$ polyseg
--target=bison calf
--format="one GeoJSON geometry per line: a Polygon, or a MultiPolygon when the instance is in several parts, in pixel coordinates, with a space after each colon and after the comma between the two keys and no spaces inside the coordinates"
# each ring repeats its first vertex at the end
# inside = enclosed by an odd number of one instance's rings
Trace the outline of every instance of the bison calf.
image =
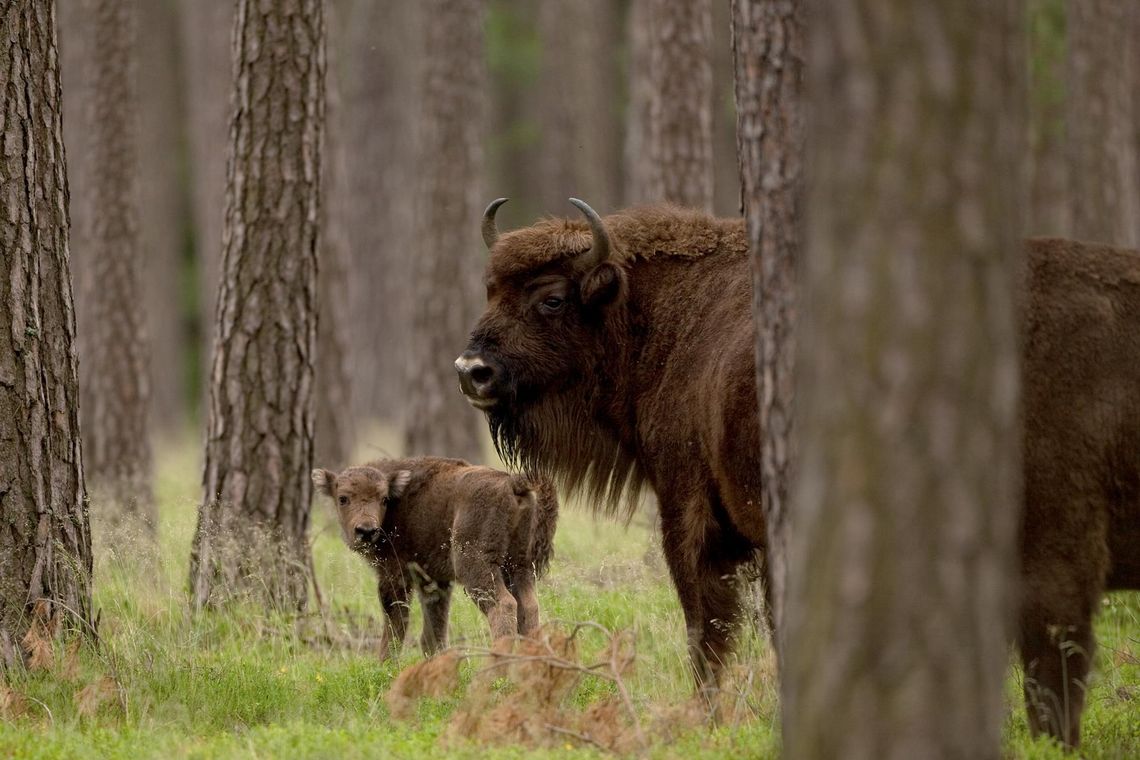
{"type": "Polygon", "coordinates": [[[336,473],[318,468],[311,475],[318,491],[334,499],[345,542],[368,560],[377,572],[379,598],[387,621],[381,647],[384,658],[398,651],[404,639],[409,618],[411,589],[418,589],[425,619],[420,645],[427,657],[447,646],[447,628],[452,582],[462,584],[488,620],[493,637],[531,633],[538,628],[539,604],[534,586],[549,564],[559,505],[552,485],[453,459],[423,457],[372,462],[336,473]]]}

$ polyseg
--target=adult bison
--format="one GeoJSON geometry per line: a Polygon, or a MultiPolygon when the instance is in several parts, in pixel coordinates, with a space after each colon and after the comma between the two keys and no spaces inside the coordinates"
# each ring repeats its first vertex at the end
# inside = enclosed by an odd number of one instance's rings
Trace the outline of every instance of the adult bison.
{"type": "MultiPolygon", "coordinates": [[[[750,269],[743,223],[665,205],[632,210],[601,219],[588,205],[572,199],[585,220],[551,219],[499,236],[493,220],[501,198],[488,208],[482,232],[491,252],[486,278],[488,306],[456,364],[462,390],[474,406],[485,412],[500,452],[520,465],[550,471],[570,490],[582,490],[612,510],[645,483],[659,499],[665,556],[684,611],[696,676],[702,686],[714,683],[740,618],[737,572],[763,545],[750,269]]],[[[1029,268],[1024,376],[1026,509],[1021,549],[1024,577],[1019,633],[1032,727],[1075,743],[1092,644],[1090,619],[1104,588],[1140,587],[1140,257],[1133,253],[1058,241],[1031,241],[1027,246],[1029,268]]]]}

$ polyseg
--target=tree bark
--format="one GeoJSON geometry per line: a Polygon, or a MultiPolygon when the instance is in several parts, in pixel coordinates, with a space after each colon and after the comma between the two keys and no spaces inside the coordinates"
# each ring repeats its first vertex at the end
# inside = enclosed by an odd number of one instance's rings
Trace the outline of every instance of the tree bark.
{"type": "Polygon", "coordinates": [[[49,0],[27,0],[0,8],[0,42],[6,49],[0,57],[0,146],[0,191],[4,199],[0,220],[0,458],[0,522],[0,658],[9,666],[22,657],[19,646],[34,619],[90,631],[92,559],[79,429],[75,315],[70,282],[68,242],[68,192],[61,118],[61,92],[54,3],[49,0]]]}
{"type": "Polygon", "coordinates": [[[406,356],[410,322],[410,295],[414,218],[418,89],[423,52],[419,45],[421,9],[417,3],[379,3],[374,0],[352,0],[346,21],[344,66],[345,98],[345,144],[353,159],[344,167],[350,201],[345,211],[345,237],[352,273],[348,293],[352,316],[348,326],[350,376],[354,379],[354,418],[358,421],[380,421],[399,430],[405,421],[406,367],[398,357],[406,356]]]}
{"type": "Polygon", "coordinates": [[[412,325],[409,344],[408,417],[405,452],[410,455],[430,454],[459,457],[474,462],[482,461],[483,421],[457,391],[453,362],[478,314],[478,285],[482,261],[479,228],[485,199],[481,189],[483,123],[486,82],[483,66],[483,0],[430,0],[425,5],[427,23],[425,50],[433,51],[426,64],[419,151],[421,176],[416,198],[416,222],[412,325]]]}
{"type": "Polygon", "coordinates": [[[735,106],[734,42],[733,37],[732,2],[714,2],[712,16],[712,60],[713,82],[712,120],[713,190],[713,211],[718,216],[737,216],[741,211],[742,205],[740,168],[737,146],[737,117],[735,106]]]}
{"type": "Polygon", "coordinates": [[[649,153],[652,161],[649,194],[650,198],[711,211],[713,202],[712,112],[712,37],[711,0],[651,0],[651,30],[650,75],[652,87],[649,126],[650,136],[649,153]]]}
{"type": "Polygon", "coordinates": [[[783,649],[781,636],[786,578],[788,496],[793,456],[793,416],[797,286],[803,182],[803,118],[802,89],[805,51],[803,6],[800,0],[734,0],[732,4],[736,99],[738,120],[737,137],[743,204],[752,256],[753,314],[756,327],[757,382],[761,436],[761,506],[766,520],[768,584],[778,652],[783,649]]]}
{"type": "Polygon", "coordinates": [[[539,5],[538,21],[541,56],[538,96],[542,107],[538,110],[540,139],[539,162],[541,207],[548,213],[560,211],[566,205],[568,196],[585,198],[601,212],[617,207],[621,185],[620,128],[617,118],[617,58],[615,54],[617,22],[613,0],[552,0],[539,5]]]}
{"type": "Polygon", "coordinates": [[[137,94],[135,63],[135,12],[131,0],[93,0],[88,60],[90,82],[85,150],[90,193],[78,201],[84,206],[89,276],[85,281],[89,320],[83,376],[87,385],[89,406],[83,410],[87,471],[98,513],[107,515],[109,525],[154,531],[154,515],[150,479],[151,456],[148,432],[149,392],[142,275],[143,256],[138,229],[137,94]]]}
{"type": "Polygon", "coordinates": [[[1140,10],[1134,0],[1071,0],[1068,4],[1068,109],[1069,173],[1074,235],[1080,239],[1103,242],[1126,247],[1137,247],[1140,230],[1140,168],[1134,120],[1134,99],[1138,98],[1138,84],[1134,17],[1140,10]]]}
{"type": "Polygon", "coordinates": [[[1030,235],[1070,237],[1072,233],[1071,208],[1067,183],[1065,83],[1065,0],[1029,0],[1027,4],[1029,60],[1029,132],[1031,165],[1029,221],[1027,228],[1030,235]]]}
{"type": "Polygon", "coordinates": [[[1015,294],[1020,286],[1024,70],[1021,6],[1014,1],[862,0],[836,5],[819,0],[811,6],[806,154],[809,158],[795,424],[799,444],[789,541],[783,678],[784,744],[787,758],[999,757],[1009,622],[1013,604],[1013,550],[1020,509],[1019,360],[1015,294]]]}
{"type": "MultiPolygon", "coordinates": [[[[231,111],[230,93],[233,76],[231,37],[235,0],[181,0],[184,57],[187,76],[188,127],[196,273],[198,280],[194,335],[199,352],[191,376],[200,381],[207,376],[211,362],[209,354],[215,337],[212,333],[221,266],[227,170],[225,145],[227,141],[231,111]]],[[[203,397],[202,393],[194,393],[193,398],[203,397]]]]}
{"type": "Polygon", "coordinates": [[[336,53],[344,39],[340,4],[335,0],[326,8],[329,39],[326,115],[323,222],[320,235],[319,308],[315,396],[316,401],[315,458],[322,466],[339,469],[348,463],[354,442],[352,387],[348,366],[349,287],[345,225],[346,211],[351,201],[346,182],[346,163],[344,135],[345,113],[340,96],[338,57],[336,53]]]}
{"type": "Polygon", "coordinates": [[[139,2],[138,57],[141,63],[139,70],[139,233],[141,248],[146,254],[144,268],[146,323],[149,334],[150,420],[151,438],[161,440],[182,432],[189,419],[189,392],[185,362],[189,339],[183,308],[183,263],[189,229],[189,194],[183,175],[186,165],[186,112],[183,94],[185,88],[176,5],[168,0],[139,2]]]}
{"type": "Polygon", "coordinates": [[[628,49],[628,93],[625,136],[623,152],[624,168],[624,200],[627,205],[640,205],[651,201],[653,166],[650,152],[651,134],[651,106],[653,97],[652,66],[653,33],[651,27],[653,19],[652,0],[630,0],[627,27],[628,49]]]}
{"type": "Polygon", "coordinates": [[[191,559],[191,590],[195,609],[238,595],[252,595],[277,608],[297,609],[305,607],[310,556],[307,534],[312,494],[314,356],[316,336],[317,254],[324,110],[324,21],[322,0],[238,1],[233,39],[235,115],[231,123],[228,159],[222,278],[218,299],[208,413],[203,498],[191,559]]]}

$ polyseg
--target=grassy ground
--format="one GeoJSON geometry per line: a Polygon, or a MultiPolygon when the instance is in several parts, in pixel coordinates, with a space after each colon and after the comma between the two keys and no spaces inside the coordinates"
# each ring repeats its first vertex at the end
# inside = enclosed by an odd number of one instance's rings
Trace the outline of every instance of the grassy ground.
{"type": "MultiPolygon", "coordinates": [[[[370,571],[340,543],[329,507],[319,503],[314,516],[316,569],[330,613],[292,620],[245,608],[191,618],[184,591],[189,546],[195,522],[199,472],[193,444],[166,449],[159,458],[160,550],[153,561],[140,561],[138,544],[97,545],[96,605],[101,611],[101,652],[55,653],[55,666],[13,677],[0,706],[0,757],[297,757],[449,757],[596,756],[602,753],[569,737],[536,750],[514,745],[488,745],[448,736],[448,725],[463,706],[461,692],[419,702],[412,720],[394,720],[384,697],[399,670],[421,659],[413,644],[396,663],[378,664],[373,642],[381,629],[370,571]]],[[[691,688],[685,661],[681,616],[650,525],[636,519],[629,528],[570,510],[563,513],[552,572],[539,591],[546,619],[585,620],[636,633],[637,663],[625,679],[632,701],[653,745],[644,753],[654,757],[763,757],[777,754],[775,685],[764,641],[749,634],[735,676],[742,709],[722,728],[678,728],[691,688]]],[[[1140,596],[1120,594],[1108,601],[1097,625],[1101,646],[1084,726],[1083,756],[1094,758],[1140,758],[1140,596]]],[[[1029,740],[1020,703],[1019,673],[1010,672],[1006,755],[1021,758],[1062,758],[1055,746],[1029,740]]],[[[459,593],[452,611],[452,643],[487,646],[485,625],[474,606],[459,593]]],[[[572,714],[614,699],[614,685],[593,677],[583,679],[568,699],[572,714]]],[[[587,661],[607,643],[602,635],[589,630],[580,641],[587,661]]],[[[472,660],[461,665],[461,681],[469,682],[478,664],[472,660]]],[[[411,630],[418,635],[418,610],[411,630]]]]}

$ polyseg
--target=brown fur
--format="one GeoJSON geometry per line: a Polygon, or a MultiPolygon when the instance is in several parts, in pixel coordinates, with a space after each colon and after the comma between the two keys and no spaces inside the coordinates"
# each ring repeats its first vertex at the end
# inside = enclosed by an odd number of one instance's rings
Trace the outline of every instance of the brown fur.
{"type": "Polygon", "coordinates": [[[381,650],[384,657],[400,649],[407,629],[411,589],[417,589],[424,612],[423,651],[428,656],[447,646],[447,626],[452,582],[460,582],[488,619],[493,637],[533,633],[538,627],[539,608],[535,584],[548,567],[559,506],[552,484],[469,464],[461,460],[424,457],[376,461],[336,473],[320,469],[312,471],[316,488],[334,501],[346,543],[365,557],[377,572],[379,597],[387,622],[381,650]]]}
{"type": "MultiPolygon", "coordinates": [[[[487,309],[475,328],[465,355],[495,367],[494,405],[486,412],[500,452],[526,468],[552,472],[567,488],[582,490],[610,510],[647,482],[660,502],[664,551],[683,609],[698,683],[714,684],[740,619],[738,569],[763,547],[750,269],[742,220],[719,219],[669,206],[629,210],[604,219],[614,251],[610,262],[583,270],[577,257],[592,245],[585,222],[552,219],[499,237],[487,267],[487,309]],[[565,300],[556,313],[543,310],[549,293],[565,300]]],[[[1025,383],[1027,504],[1022,552],[1026,587],[1020,637],[1029,675],[1044,693],[1070,693],[1065,721],[1038,712],[1032,726],[1074,739],[1080,706],[1060,677],[1058,647],[1045,635],[1050,626],[1072,627],[1076,643],[1091,649],[1090,617],[1103,588],[1136,587],[1140,577],[1140,345],[1140,259],[1133,253],[1055,241],[1033,241],[1027,246],[1030,265],[1025,383]]],[[[1067,673],[1084,679],[1088,659],[1070,655],[1067,673]]]]}

